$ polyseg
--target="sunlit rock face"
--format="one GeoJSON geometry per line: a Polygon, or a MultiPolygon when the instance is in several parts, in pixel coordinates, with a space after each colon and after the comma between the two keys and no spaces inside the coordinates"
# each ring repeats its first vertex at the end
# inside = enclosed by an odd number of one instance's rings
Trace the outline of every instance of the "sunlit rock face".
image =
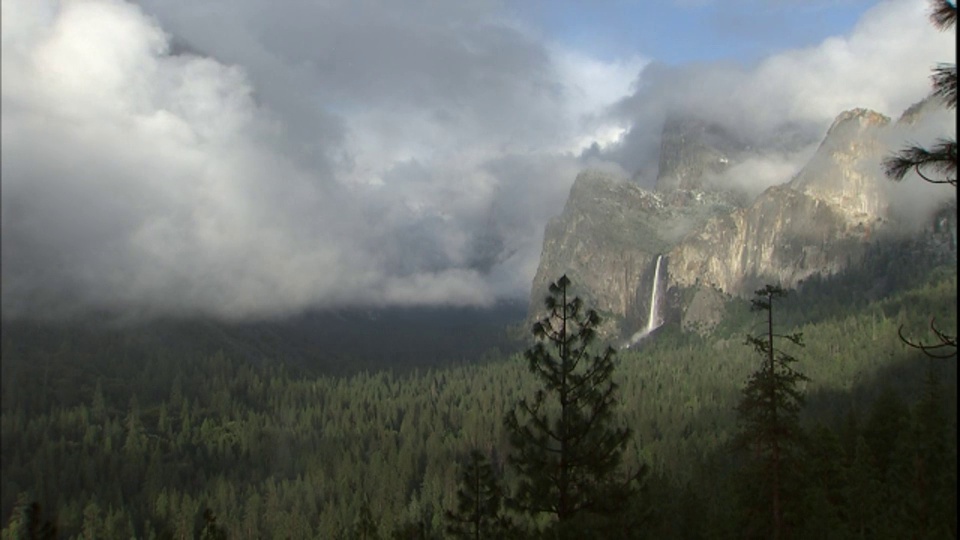
{"type": "Polygon", "coordinates": [[[766,283],[778,283],[788,288],[814,273],[834,273],[858,258],[866,247],[867,227],[859,223],[851,225],[842,209],[825,201],[795,190],[788,185],[769,188],[749,207],[711,220],[702,228],[689,236],[669,253],[671,283],[682,286],[710,285],[730,294],[745,295],[766,283]]]}
{"type": "Polygon", "coordinates": [[[792,287],[809,275],[835,273],[861,257],[871,234],[886,223],[889,204],[886,182],[880,171],[880,161],[889,150],[882,142],[882,131],[889,123],[888,117],[863,109],[856,109],[839,114],[810,162],[788,183],[766,189],[751,205],[710,221],[700,230],[691,234],[670,251],[672,283],[683,286],[710,285],[730,294],[747,295],[764,283],[778,283],[785,287],[792,287]]]}
{"type": "Polygon", "coordinates": [[[885,187],[889,184],[882,176],[880,166],[883,156],[890,150],[881,140],[884,129],[890,124],[890,119],[878,113],[863,109],[855,109],[840,114],[829,129],[824,140],[811,160],[791,183],[793,188],[830,204],[845,215],[848,221],[867,221],[879,217],[886,217],[889,204],[885,187]]]}

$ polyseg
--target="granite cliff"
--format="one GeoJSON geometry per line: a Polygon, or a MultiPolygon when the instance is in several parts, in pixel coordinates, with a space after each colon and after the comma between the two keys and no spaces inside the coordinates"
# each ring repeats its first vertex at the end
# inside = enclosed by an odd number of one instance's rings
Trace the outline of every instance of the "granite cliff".
{"type": "Polygon", "coordinates": [[[682,286],[708,285],[731,294],[748,294],[764,283],[778,283],[787,288],[814,273],[834,273],[858,258],[873,232],[885,224],[888,206],[886,180],[881,177],[878,164],[889,150],[880,140],[889,119],[872,111],[857,109],[842,113],[834,122],[817,151],[799,174],[786,184],[771,187],[762,193],[748,206],[710,220],[702,228],[686,237],[669,252],[671,283],[682,286]]]}
{"type": "Polygon", "coordinates": [[[668,202],[661,193],[646,190],[612,174],[596,171],[585,171],[577,177],[562,214],[549,222],[545,230],[541,260],[534,280],[529,312],[532,318],[542,315],[542,302],[549,284],[564,274],[571,278],[577,294],[604,316],[607,322],[604,333],[608,335],[618,335],[629,332],[633,326],[646,323],[650,306],[650,295],[657,256],[666,252],[692,230],[713,216],[728,213],[733,207],[725,198],[713,193],[678,190],[670,194],[672,202],[668,202]]]}
{"type": "MultiPolygon", "coordinates": [[[[541,262],[533,283],[529,313],[530,319],[543,315],[542,302],[548,284],[566,272],[577,288],[577,293],[607,319],[602,335],[627,343],[649,324],[658,256],[663,256],[659,289],[694,288],[695,294],[686,306],[679,305],[675,294],[666,304],[688,329],[708,327],[716,323],[716,310],[723,295],[747,295],[764,283],[778,283],[789,288],[811,275],[835,273],[860,259],[869,244],[897,224],[891,220],[889,182],[880,172],[880,161],[890,151],[890,119],[874,111],[856,109],[840,113],[828,130],[818,148],[798,174],[748,200],[742,195],[705,181],[750,155],[750,147],[719,126],[687,119],[667,122],[664,127],[658,181],[653,191],[608,173],[585,171],[576,178],[563,212],[546,226],[541,262]]],[[[916,106],[906,112],[897,123],[916,122],[928,107],[916,106]]]]}

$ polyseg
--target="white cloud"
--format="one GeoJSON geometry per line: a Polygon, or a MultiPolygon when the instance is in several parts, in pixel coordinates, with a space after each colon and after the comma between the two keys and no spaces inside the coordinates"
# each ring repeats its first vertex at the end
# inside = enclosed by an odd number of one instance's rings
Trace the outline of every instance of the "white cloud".
{"type": "MultiPolygon", "coordinates": [[[[630,118],[630,126],[619,146],[608,148],[603,156],[617,161],[630,171],[649,169],[656,159],[659,148],[659,131],[667,114],[693,116],[717,122],[755,146],[761,147],[773,141],[781,145],[785,135],[805,144],[818,142],[834,118],[844,110],[863,107],[896,117],[907,107],[925,97],[930,91],[930,69],[938,62],[955,62],[954,32],[937,32],[928,20],[928,4],[909,0],[891,0],[880,3],[868,11],[848,36],[831,37],[816,45],[773,55],[751,67],[721,63],[674,67],[652,64],[642,72],[637,82],[637,93],[619,103],[613,114],[615,118],[630,118]]],[[[769,163],[783,162],[784,149],[776,147],[771,156],[760,158],[769,163]]],[[[750,188],[764,188],[773,180],[764,175],[765,180],[750,188]]],[[[782,167],[783,172],[795,169],[804,163],[791,161],[794,165],[782,167]]],[[[803,153],[788,152],[799,158],[803,153]]],[[[790,180],[788,175],[778,181],[790,180]]]]}
{"type": "Polygon", "coordinates": [[[552,56],[557,67],[565,96],[563,113],[568,117],[571,130],[570,139],[562,143],[558,150],[579,153],[595,144],[602,147],[618,142],[626,129],[624,123],[603,114],[608,108],[629,95],[634,90],[633,83],[648,61],[637,56],[624,60],[607,62],[555,45],[552,49],[552,56]]]}
{"type": "MultiPolygon", "coordinates": [[[[309,55],[294,36],[249,33],[262,14],[252,2],[216,27],[182,27],[178,23],[119,0],[90,0],[62,3],[12,0],[3,4],[3,307],[5,315],[66,315],[92,308],[144,313],[202,313],[228,317],[268,315],[317,306],[390,303],[487,303],[505,294],[518,295],[531,278],[543,222],[561,203],[576,168],[565,167],[563,177],[511,178],[515,185],[501,186],[501,180],[541,160],[569,162],[570,158],[542,158],[529,154],[569,135],[570,128],[550,111],[562,100],[550,58],[540,46],[505,28],[457,34],[439,30],[423,43],[418,22],[395,26],[388,15],[364,35],[341,35],[354,41],[346,53],[309,55]],[[437,66],[416,57],[416,52],[435,53],[437,66]],[[381,43],[363,42],[378,32],[388,34],[381,43]],[[505,193],[524,197],[524,202],[501,200],[505,193]],[[338,64],[321,70],[318,63],[334,58],[338,64]],[[172,39],[167,23],[184,35],[172,39]],[[478,229],[493,239],[478,243],[478,229]],[[348,65],[370,61],[363,70],[348,65]]],[[[558,167],[533,165],[538,174],[554,174],[558,167]]],[[[453,29],[467,10],[451,13],[453,29]]],[[[357,15],[344,6],[346,22],[357,15]]]]}
{"type": "Polygon", "coordinates": [[[815,47],[781,54],[763,62],[742,88],[744,96],[767,106],[764,112],[774,118],[828,121],[840,111],[856,107],[869,108],[894,117],[928,92],[930,68],[938,61],[955,61],[954,36],[949,33],[936,33],[928,19],[928,3],[896,0],[882,3],[867,12],[850,36],[830,38],[815,47]],[[772,99],[770,94],[785,96],[780,100],[772,99]]]}

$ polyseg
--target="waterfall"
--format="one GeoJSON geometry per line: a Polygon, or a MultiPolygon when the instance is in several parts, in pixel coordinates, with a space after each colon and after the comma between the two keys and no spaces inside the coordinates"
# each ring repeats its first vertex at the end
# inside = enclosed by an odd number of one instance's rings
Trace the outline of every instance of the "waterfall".
{"type": "Polygon", "coordinates": [[[660,296],[659,286],[662,261],[663,255],[658,255],[656,260],[655,269],[651,291],[650,306],[647,323],[645,327],[634,334],[626,343],[623,347],[625,348],[634,345],[661,325],[659,310],[660,296]]]}
{"type": "Polygon", "coordinates": [[[646,328],[644,332],[648,333],[652,331],[660,325],[659,314],[659,288],[661,264],[662,260],[662,255],[658,255],[656,263],[650,302],[650,309],[646,328]]]}

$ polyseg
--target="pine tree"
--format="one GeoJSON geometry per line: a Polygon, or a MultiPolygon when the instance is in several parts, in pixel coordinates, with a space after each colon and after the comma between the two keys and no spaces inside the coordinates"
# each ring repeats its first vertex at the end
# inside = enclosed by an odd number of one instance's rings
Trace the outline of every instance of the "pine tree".
{"type": "Polygon", "coordinates": [[[760,483],[759,501],[769,502],[770,532],[763,535],[775,539],[782,538],[785,527],[784,517],[785,465],[801,441],[798,413],[803,403],[803,397],[797,386],[809,379],[792,368],[795,358],[775,348],[774,338],[784,339],[798,346],[802,346],[801,334],[783,335],[773,332],[773,301],[786,295],[781,287],[768,285],[756,292],[756,298],[752,300],[752,311],[766,311],[766,333],[759,336],[748,336],[746,341],[763,359],[761,367],[750,376],[742,393],[742,398],[736,409],[743,428],[736,440],[742,448],[752,451],[752,463],[758,466],[753,480],[760,483]]]}
{"type": "Polygon", "coordinates": [[[622,475],[620,469],[623,452],[631,436],[630,429],[615,426],[614,410],[617,387],[611,380],[614,367],[614,350],[608,347],[601,355],[589,351],[601,319],[594,310],[584,310],[582,300],[569,296],[570,280],[564,276],[551,285],[545,303],[549,315],[534,324],[532,332],[538,343],[524,353],[529,369],[543,384],[531,400],[522,399],[515,410],[506,415],[505,422],[512,447],[509,462],[518,474],[519,482],[511,502],[519,510],[531,515],[552,514],[563,529],[574,518],[583,519],[585,514],[611,516],[623,511],[631,502],[646,471],[645,466],[630,474],[622,475]]]}
{"type": "Polygon", "coordinates": [[[479,540],[483,538],[494,538],[499,537],[504,524],[501,516],[502,500],[502,490],[492,465],[482,452],[473,449],[460,474],[457,495],[457,511],[446,510],[445,515],[448,522],[447,533],[456,538],[479,540]]]}
{"type": "Polygon", "coordinates": [[[96,501],[92,500],[85,506],[83,513],[83,519],[81,537],[85,540],[94,540],[98,538],[103,538],[104,523],[102,510],[96,501]]]}
{"type": "MultiPolygon", "coordinates": [[[[957,144],[955,139],[942,138],[930,149],[912,145],[884,160],[884,166],[887,176],[898,181],[903,179],[911,170],[916,172],[921,178],[930,183],[957,185],[956,171],[957,165],[957,144]],[[930,170],[941,176],[931,176],[930,170]]],[[[955,64],[940,64],[934,69],[932,77],[933,95],[937,97],[949,108],[955,108],[957,104],[957,73],[955,64]]],[[[930,17],[935,27],[941,30],[949,30],[955,26],[957,17],[957,6],[948,0],[931,0],[932,8],[930,17]]]]}
{"type": "MultiPolygon", "coordinates": [[[[946,184],[954,187],[954,196],[956,195],[958,154],[956,138],[945,137],[939,139],[933,147],[927,148],[916,145],[909,146],[884,160],[883,165],[886,175],[896,181],[903,180],[912,170],[925,181],[935,184],[946,184]]],[[[901,327],[900,337],[903,342],[922,351],[929,356],[937,358],[955,358],[957,354],[957,337],[955,332],[951,333],[942,328],[932,318],[930,326],[934,338],[930,341],[915,340],[904,336],[901,327]]],[[[957,104],[957,71],[956,64],[941,64],[934,69],[932,77],[933,96],[938,97],[948,108],[955,109],[957,104]]],[[[943,31],[951,29],[955,26],[957,18],[957,4],[948,0],[931,0],[932,8],[930,18],[936,28],[943,31]]]]}

